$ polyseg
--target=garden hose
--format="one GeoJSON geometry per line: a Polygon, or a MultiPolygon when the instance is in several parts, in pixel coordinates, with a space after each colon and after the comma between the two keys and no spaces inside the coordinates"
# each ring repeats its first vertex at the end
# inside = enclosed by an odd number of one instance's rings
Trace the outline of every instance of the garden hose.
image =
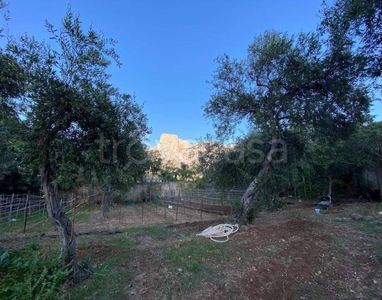
{"type": "Polygon", "coordinates": [[[237,224],[233,225],[229,224],[220,224],[218,225],[209,227],[197,235],[198,236],[203,236],[211,239],[212,241],[217,242],[227,242],[229,239],[229,235],[236,233],[239,229],[239,225],[237,224]]]}

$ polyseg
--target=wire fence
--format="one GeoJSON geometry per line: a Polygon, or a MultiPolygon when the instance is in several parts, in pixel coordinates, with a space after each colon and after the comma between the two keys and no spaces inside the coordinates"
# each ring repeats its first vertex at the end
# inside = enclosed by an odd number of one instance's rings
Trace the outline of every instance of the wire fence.
{"type": "MultiPolygon", "coordinates": [[[[144,202],[152,204],[146,207],[151,210],[154,206],[156,211],[163,210],[164,218],[173,216],[175,221],[184,219],[187,214],[195,218],[194,214],[200,214],[199,219],[202,220],[202,212],[224,215],[228,215],[234,213],[245,190],[231,190],[224,193],[213,189],[200,189],[180,188],[169,192],[151,191],[145,201],[138,200],[136,201],[127,200],[119,205],[113,202],[109,204],[109,208],[117,207],[126,207],[131,204],[135,204],[140,203],[142,207],[141,215],[143,219],[150,218],[151,214],[145,209],[144,202]],[[183,213],[183,217],[178,216],[183,213]]],[[[47,214],[45,198],[41,195],[25,194],[16,194],[8,195],[0,194],[0,226],[3,226],[5,231],[22,230],[25,234],[26,228],[31,229],[50,220],[47,214]]],[[[83,207],[101,204],[102,194],[76,196],[73,192],[69,194],[59,194],[58,197],[61,206],[65,213],[74,217],[80,212],[83,207]]]]}
{"type": "Polygon", "coordinates": [[[190,208],[208,212],[212,212],[221,214],[225,215],[230,214],[239,206],[240,200],[245,191],[243,190],[232,190],[224,192],[218,191],[214,189],[186,189],[182,190],[178,190],[176,195],[173,193],[169,195],[165,195],[161,197],[161,201],[172,204],[178,206],[190,208]]]}
{"type": "MultiPolygon", "coordinates": [[[[45,200],[44,196],[29,194],[14,194],[10,195],[0,194],[0,226],[16,224],[20,224],[22,221],[24,233],[28,223],[37,224],[48,219],[45,200]]],[[[60,199],[60,204],[62,208],[67,214],[72,212],[74,208],[80,209],[79,208],[96,201],[93,199],[98,199],[100,195],[93,195],[85,197],[78,197],[72,193],[73,194],[59,194],[57,199],[60,199]]]]}

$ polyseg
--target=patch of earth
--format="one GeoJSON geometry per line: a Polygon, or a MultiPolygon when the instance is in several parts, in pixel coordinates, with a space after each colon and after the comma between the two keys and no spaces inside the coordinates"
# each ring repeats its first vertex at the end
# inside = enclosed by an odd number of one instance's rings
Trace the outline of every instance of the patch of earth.
{"type": "MultiPolygon", "coordinates": [[[[226,262],[216,259],[217,269],[225,274],[225,284],[201,283],[200,289],[193,292],[173,295],[171,299],[308,299],[381,299],[382,281],[382,262],[372,245],[380,244],[381,238],[367,235],[345,225],[303,220],[294,220],[293,215],[285,216],[286,221],[278,224],[257,226],[253,225],[242,227],[240,231],[230,238],[230,245],[227,249],[230,253],[231,260],[226,262]]],[[[174,287],[182,290],[176,277],[169,271],[163,271],[164,266],[159,254],[155,251],[147,256],[138,256],[134,259],[135,269],[140,270],[140,274],[133,280],[130,296],[134,299],[167,299],[160,287],[169,280],[173,280],[174,287]],[[170,277],[165,279],[163,274],[170,277]]],[[[208,222],[197,222],[172,226],[182,232],[196,233],[212,225],[219,224],[221,220],[208,222]]],[[[151,241],[154,250],[156,241],[151,241]]]]}

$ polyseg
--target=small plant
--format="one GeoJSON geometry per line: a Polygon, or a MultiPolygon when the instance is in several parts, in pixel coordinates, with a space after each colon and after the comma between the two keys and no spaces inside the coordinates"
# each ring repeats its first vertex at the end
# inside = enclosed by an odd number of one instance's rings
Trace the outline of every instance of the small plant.
{"type": "Polygon", "coordinates": [[[122,232],[118,227],[114,227],[116,228],[113,228],[109,230],[109,234],[113,234],[122,233],[122,232]]]}
{"type": "Polygon", "coordinates": [[[93,275],[95,270],[94,266],[91,265],[91,258],[89,255],[84,257],[79,265],[80,269],[80,270],[79,274],[76,274],[75,278],[75,282],[79,282],[88,278],[93,275]]]}
{"type": "Polygon", "coordinates": [[[232,201],[232,208],[234,213],[238,215],[241,215],[242,211],[243,211],[243,207],[241,203],[241,200],[239,199],[234,199],[236,200],[232,201]]]}
{"type": "Polygon", "coordinates": [[[249,224],[252,224],[256,216],[256,211],[254,207],[250,208],[250,209],[247,214],[246,219],[249,224]]]}
{"type": "Polygon", "coordinates": [[[275,204],[276,209],[283,209],[288,207],[288,203],[286,201],[280,200],[281,201],[276,201],[275,204]]]}
{"type": "Polygon", "coordinates": [[[31,250],[35,251],[40,249],[40,246],[36,241],[32,240],[31,241],[27,243],[27,248],[31,250]]]}
{"type": "Polygon", "coordinates": [[[25,249],[11,252],[0,250],[0,287],[0,299],[18,299],[22,300],[37,299],[59,299],[63,297],[60,293],[60,287],[66,280],[70,270],[61,270],[58,258],[54,259],[50,259],[47,255],[39,252],[35,244],[31,246],[25,249]]]}

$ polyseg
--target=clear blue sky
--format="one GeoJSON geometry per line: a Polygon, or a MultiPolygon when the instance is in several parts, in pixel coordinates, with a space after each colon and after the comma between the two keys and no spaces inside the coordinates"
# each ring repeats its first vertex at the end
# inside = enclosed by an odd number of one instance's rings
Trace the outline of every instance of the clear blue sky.
{"type": "MultiPolygon", "coordinates": [[[[117,50],[123,64],[121,68],[111,68],[112,81],[122,92],[135,94],[137,101],[144,104],[144,112],[148,115],[149,123],[153,130],[149,138],[151,146],[155,146],[162,133],[171,133],[192,141],[213,132],[211,123],[204,118],[202,107],[208,100],[212,89],[207,83],[217,66],[213,59],[225,52],[232,57],[243,58],[246,54],[246,49],[255,36],[271,29],[293,33],[314,31],[319,21],[318,14],[322,0],[274,0],[270,1],[254,0],[117,0],[110,1],[92,0],[65,1],[41,0],[10,0],[11,19],[9,27],[11,34],[24,33],[33,34],[39,40],[48,38],[44,25],[46,19],[58,27],[66,12],[67,6],[70,2],[73,11],[79,13],[85,29],[91,24],[97,31],[102,30],[106,36],[118,40],[117,50]]],[[[374,112],[381,119],[382,105],[378,103],[374,112]]]]}

